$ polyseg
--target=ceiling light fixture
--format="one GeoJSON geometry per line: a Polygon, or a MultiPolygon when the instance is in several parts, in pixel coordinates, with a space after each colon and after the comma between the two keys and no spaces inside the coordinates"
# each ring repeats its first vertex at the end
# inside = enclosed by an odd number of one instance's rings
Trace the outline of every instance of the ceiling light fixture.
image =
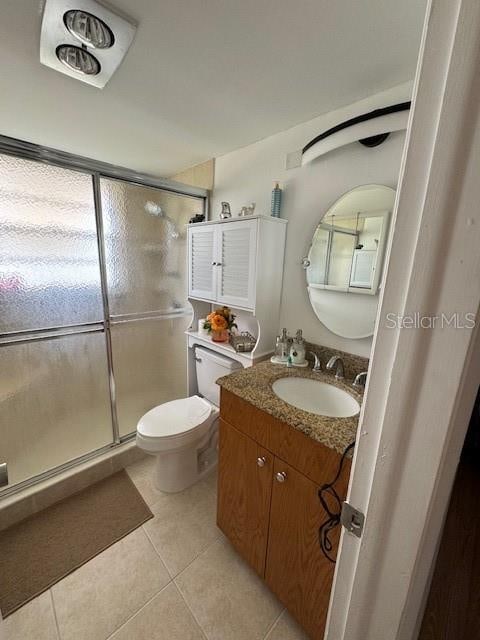
{"type": "Polygon", "coordinates": [[[70,45],[59,45],[56,50],[56,54],[59,60],[68,68],[78,73],[86,75],[96,75],[101,71],[101,66],[97,59],[92,54],[78,46],[70,45]]]}
{"type": "Polygon", "coordinates": [[[102,89],[123,60],[133,40],[137,27],[129,19],[118,14],[94,0],[45,0],[42,22],[40,45],[40,59],[41,63],[62,73],[102,89]]]}
{"type": "Polygon", "coordinates": [[[107,24],[102,20],[96,16],[82,10],[74,9],[66,12],[63,17],[65,25],[72,35],[79,39],[82,43],[93,48],[100,49],[106,49],[112,47],[114,43],[114,37],[113,33],[107,24]]]}

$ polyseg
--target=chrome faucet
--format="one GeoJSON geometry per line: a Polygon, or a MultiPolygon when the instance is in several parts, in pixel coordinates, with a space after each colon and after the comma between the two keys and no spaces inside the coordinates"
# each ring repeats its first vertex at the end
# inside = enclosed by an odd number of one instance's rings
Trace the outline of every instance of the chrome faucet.
{"type": "Polygon", "coordinates": [[[326,365],[326,369],[330,371],[335,367],[335,377],[338,381],[344,379],[344,364],[342,358],[335,355],[331,357],[326,365]]]}
{"type": "Polygon", "coordinates": [[[318,372],[322,370],[321,360],[320,359],[316,353],[312,351],[307,352],[314,357],[314,361],[314,365],[313,363],[312,371],[318,372]]]}
{"type": "Polygon", "coordinates": [[[362,389],[365,387],[367,376],[367,372],[360,372],[355,378],[353,383],[352,384],[353,387],[358,389],[362,389]]]}

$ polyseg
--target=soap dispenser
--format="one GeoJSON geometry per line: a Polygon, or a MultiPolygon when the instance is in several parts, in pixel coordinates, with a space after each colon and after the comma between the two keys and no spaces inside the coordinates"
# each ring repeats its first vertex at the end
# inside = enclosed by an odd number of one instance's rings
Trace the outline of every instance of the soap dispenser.
{"type": "Polygon", "coordinates": [[[306,354],[305,341],[302,334],[302,330],[298,329],[292,345],[290,349],[290,355],[293,365],[298,366],[306,366],[306,362],[305,357],[306,354]]]}

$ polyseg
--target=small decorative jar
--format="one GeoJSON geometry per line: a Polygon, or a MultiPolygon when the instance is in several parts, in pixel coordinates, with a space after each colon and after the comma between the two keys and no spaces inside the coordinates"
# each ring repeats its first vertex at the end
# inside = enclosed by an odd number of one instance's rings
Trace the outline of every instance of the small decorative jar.
{"type": "Polygon", "coordinates": [[[229,331],[228,329],[225,329],[221,330],[212,330],[211,335],[211,337],[212,341],[217,342],[228,342],[229,340],[229,331]]]}

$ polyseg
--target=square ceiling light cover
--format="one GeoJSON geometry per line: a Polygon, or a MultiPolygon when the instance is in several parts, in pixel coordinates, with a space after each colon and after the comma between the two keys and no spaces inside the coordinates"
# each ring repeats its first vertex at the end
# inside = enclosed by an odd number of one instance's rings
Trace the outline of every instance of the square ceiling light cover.
{"type": "Polygon", "coordinates": [[[40,43],[40,59],[41,63],[60,72],[99,88],[103,88],[120,64],[132,43],[136,30],[136,25],[130,20],[120,16],[94,0],[46,0],[43,14],[40,43]]]}

